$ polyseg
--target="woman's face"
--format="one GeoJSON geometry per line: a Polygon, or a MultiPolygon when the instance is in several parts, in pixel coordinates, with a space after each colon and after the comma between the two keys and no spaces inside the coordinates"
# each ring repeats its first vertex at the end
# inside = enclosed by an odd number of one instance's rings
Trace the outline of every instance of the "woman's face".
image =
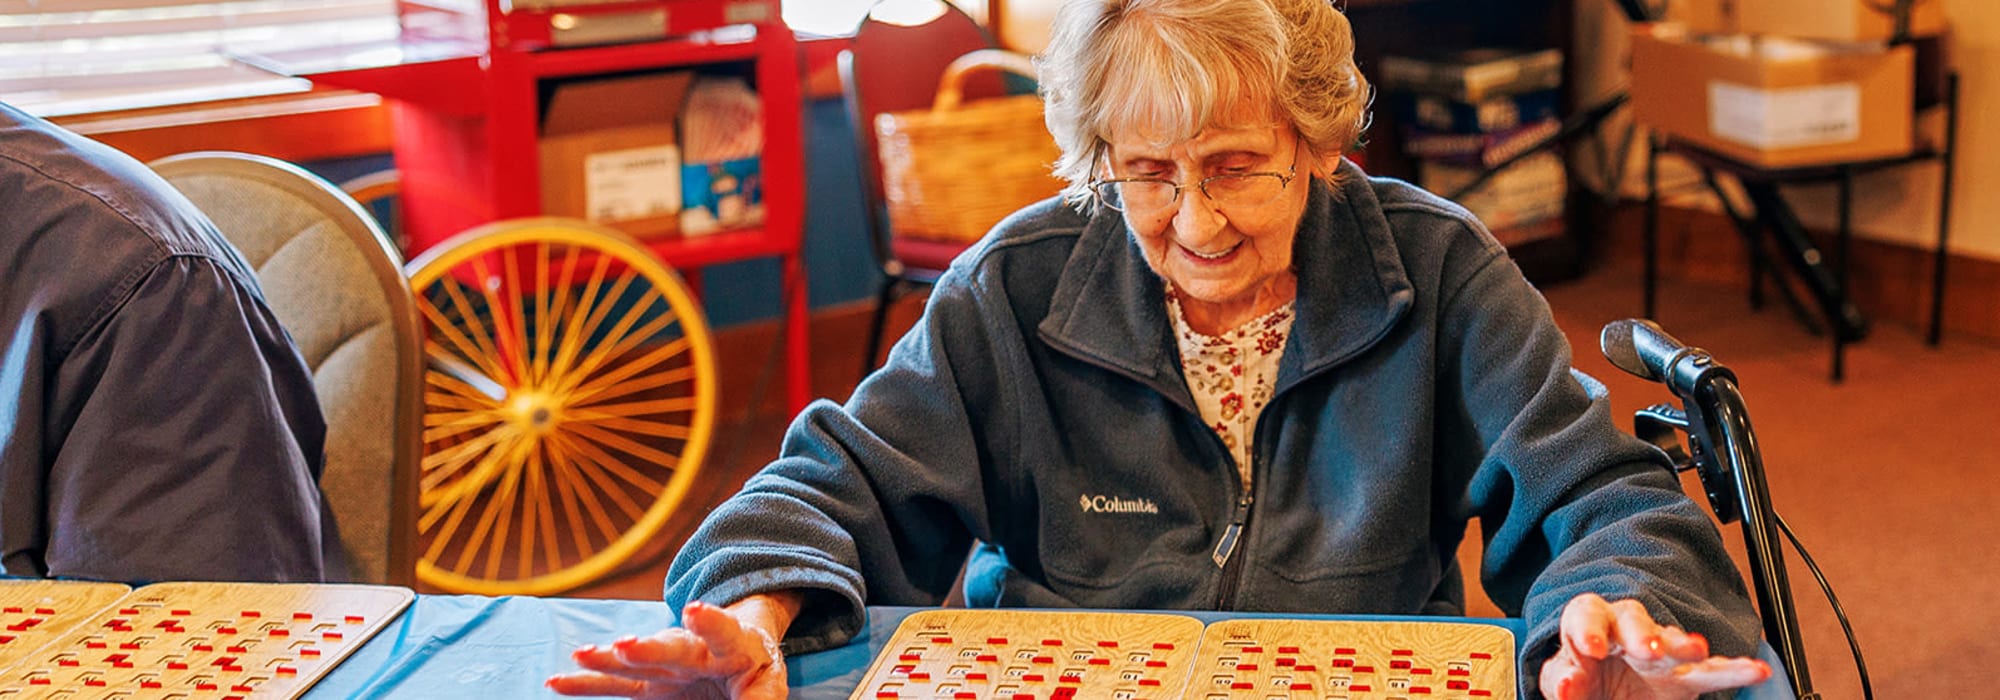
{"type": "MultiPolygon", "coordinates": [[[[1299,163],[1303,149],[1293,129],[1286,125],[1248,128],[1209,128],[1190,140],[1163,146],[1143,133],[1120,133],[1109,139],[1104,178],[1157,178],[1181,185],[1181,193],[1170,203],[1148,206],[1127,198],[1123,216],[1138,240],[1150,268],[1180,291],[1183,300],[1231,307],[1254,304],[1260,291],[1271,291],[1289,300],[1293,241],[1307,202],[1311,163],[1299,163]],[[1216,201],[1204,193],[1198,184],[1215,176],[1265,172],[1296,175],[1280,180],[1284,183],[1274,198],[1255,204],[1216,201]]],[[[1221,182],[1213,182],[1208,192],[1226,199],[1221,182]]]]}

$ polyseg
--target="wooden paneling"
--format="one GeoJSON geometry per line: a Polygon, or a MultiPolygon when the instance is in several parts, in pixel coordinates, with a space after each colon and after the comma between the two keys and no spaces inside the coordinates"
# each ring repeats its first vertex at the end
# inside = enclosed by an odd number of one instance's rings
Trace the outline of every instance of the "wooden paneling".
{"type": "MultiPolygon", "coordinates": [[[[1851,275],[1855,303],[1876,323],[1892,323],[1920,329],[1929,328],[1933,253],[1928,250],[1856,237],[1853,241],[1851,275]]],[[[1660,228],[1660,263],[1663,276],[1747,285],[1749,266],[1747,249],[1727,218],[1718,213],[1663,206],[1660,228]]],[[[2000,261],[1956,255],[1948,263],[1944,335],[1966,334],[2000,341],[2000,261]]],[[[1642,255],[1643,206],[1635,203],[1621,207],[1612,218],[1606,249],[1609,259],[1598,262],[1637,265],[1642,255]]],[[[1816,244],[1831,256],[1835,238],[1828,232],[1814,232],[1816,244]]],[[[1766,303],[1784,303],[1767,288],[1766,303]]]]}
{"type": "Polygon", "coordinates": [[[202,150],[233,150],[264,155],[296,163],[328,159],[382,154],[391,151],[392,139],[387,105],[374,95],[341,91],[323,91],[282,97],[224,101],[194,105],[54,119],[56,123],[119,149],[143,162],[178,153],[202,150]]]}

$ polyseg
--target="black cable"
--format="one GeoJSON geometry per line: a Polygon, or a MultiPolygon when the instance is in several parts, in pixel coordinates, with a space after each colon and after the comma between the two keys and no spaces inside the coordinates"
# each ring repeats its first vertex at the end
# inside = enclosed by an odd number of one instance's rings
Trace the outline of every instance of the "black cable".
{"type": "Polygon", "coordinates": [[[1788,539],[1818,583],[1828,601],[1842,628],[1853,657],[1865,700],[1873,700],[1872,686],[1863,655],[1848,618],[1828,582],[1815,562],[1783,518],[1773,510],[1772,515],[1779,529],[1788,539]]]}

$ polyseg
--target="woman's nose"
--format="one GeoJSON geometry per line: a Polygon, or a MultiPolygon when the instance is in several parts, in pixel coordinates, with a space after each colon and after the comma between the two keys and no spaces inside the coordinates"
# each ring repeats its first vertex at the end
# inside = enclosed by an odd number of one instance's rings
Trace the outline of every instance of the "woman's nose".
{"type": "Polygon", "coordinates": [[[1227,219],[1199,188],[1189,187],[1182,191],[1172,223],[1178,238],[1182,243],[1199,243],[1215,237],[1226,227],[1227,219]]]}

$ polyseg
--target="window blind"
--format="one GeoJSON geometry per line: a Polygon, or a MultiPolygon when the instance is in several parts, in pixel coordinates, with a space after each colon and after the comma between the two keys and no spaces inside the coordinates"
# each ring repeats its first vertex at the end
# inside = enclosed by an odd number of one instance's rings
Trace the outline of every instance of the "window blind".
{"type": "Polygon", "coordinates": [[[397,31],[394,0],[0,0],[0,100],[32,113],[50,117],[310,90],[310,81],[271,74],[231,59],[229,55],[394,39],[397,31]]]}
{"type": "MultiPolygon", "coordinates": [[[[851,35],[878,0],[783,0],[783,17],[786,24],[801,35],[836,37],[851,35]]],[[[936,0],[885,0],[887,14],[894,16],[912,16],[924,19],[937,16],[936,0]]],[[[948,0],[979,22],[986,23],[989,11],[989,0],[948,0]]]]}
{"type": "MultiPolygon", "coordinates": [[[[338,45],[357,45],[394,40],[398,32],[395,0],[0,0],[0,101],[41,116],[53,117],[307,91],[311,82],[265,72],[230,58],[234,54],[303,50],[338,45]]],[[[876,0],[783,0],[784,21],[801,35],[842,36],[851,33],[876,0]]],[[[985,18],[988,0],[952,0],[976,18],[985,18]]],[[[926,0],[897,0],[917,6],[926,0]]]]}

